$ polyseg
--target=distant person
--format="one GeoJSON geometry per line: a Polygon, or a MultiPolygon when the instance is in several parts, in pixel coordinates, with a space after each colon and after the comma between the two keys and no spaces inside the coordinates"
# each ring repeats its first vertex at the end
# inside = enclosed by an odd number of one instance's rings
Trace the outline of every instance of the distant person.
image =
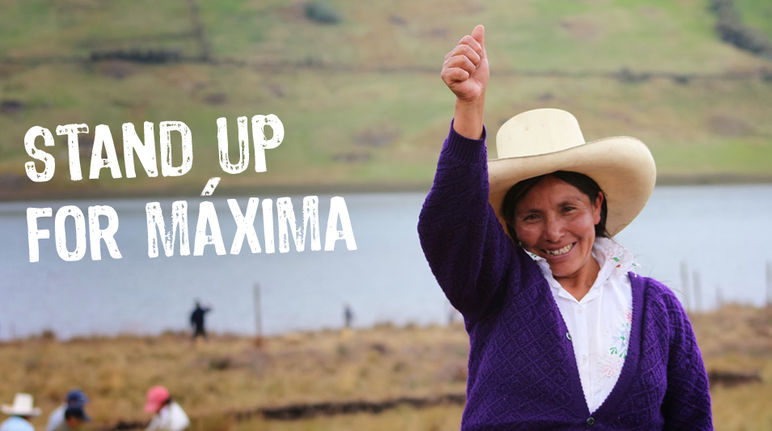
{"type": "Polygon", "coordinates": [[[41,412],[40,408],[33,407],[33,396],[27,393],[15,393],[13,405],[9,405],[3,404],[1,408],[3,414],[12,416],[0,424],[0,431],[34,431],[34,427],[29,423],[29,418],[38,416],[41,412]]]}
{"type": "Polygon", "coordinates": [[[211,311],[211,307],[202,307],[199,301],[196,301],[194,310],[191,312],[190,319],[190,323],[193,329],[192,339],[195,340],[199,337],[206,339],[207,337],[205,326],[205,314],[211,311]]]}
{"type": "Polygon", "coordinates": [[[353,322],[354,316],[354,314],[351,308],[348,304],[345,304],[344,309],[344,318],[345,328],[351,328],[353,322]]]}
{"type": "Polygon", "coordinates": [[[69,431],[79,429],[83,423],[90,421],[90,417],[86,414],[85,405],[89,401],[84,392],[78,389],[74,389],[69,391],[66,397],[65,402],[51,413],[46,429],[46,431],[69,431]]]}
{"type": "Polygon", "coordinates": [[[144,411],[155,414],[145,431],[182,431],[188,428],[190,424],[189,418],[179,404],[173,401],[168,390],[162,386],[153,386],[147,393],[144,411]]]}

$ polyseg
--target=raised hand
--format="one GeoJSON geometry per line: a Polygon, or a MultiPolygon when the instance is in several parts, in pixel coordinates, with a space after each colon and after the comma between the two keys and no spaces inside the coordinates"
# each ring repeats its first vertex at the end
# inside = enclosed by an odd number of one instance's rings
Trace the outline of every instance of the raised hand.
{"type": "Polygon", "coordinates": [[[444,82],[457,97],[460,101],[472,102],[484,96],[489,76],[489,68],[484,43],[485,28],[481,25],[477,25],[471,35],[465,35],[451,51],[446,54],[442,69],[441,76],[444,82]]]}
{"type": "Polygon", "coordinates": [[[456,105],[454,117],[454,130],[463,136],[475,139],[480,138],[482,134],[485,93],[489,77],[489,67],[484,42],[485,28],[481,25],[477,25],[471,35],[465,35],[458,43],[445,57],[441,73],[441,77],[450,90],[456,95],[456,105]]]}

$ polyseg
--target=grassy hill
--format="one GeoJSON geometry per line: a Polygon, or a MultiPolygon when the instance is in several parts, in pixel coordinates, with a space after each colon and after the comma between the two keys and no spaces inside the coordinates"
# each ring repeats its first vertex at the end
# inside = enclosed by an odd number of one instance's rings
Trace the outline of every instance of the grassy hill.
{"type": "Polygon", "coordinates": [[[772,4],[763,0],[736,0],[735,4],[744,23],[749,27],[764,34],[768,38],[772,38],[772,4]]]}
{"type": "MultiPolygon", "coordinates": [[[[486,121],[491,132],[513,114],[526,109],[549,106],[570,110],[579,118],[587,139],[624,134],[642,138],[655,154],[661,181],[772,180],[771,62],[722,42],[714,31],[715,20],[705,0],[666,2],[591,0],[573,2],[507,1],[422,2],[268,1],[74,1],[3,0],[0,11],[0,198],[11,199],[91,194],[198,194],[209,176],[224,176],[219,191],[250,192],[272,189],[364,190],[427,187],[452,113],[453,97],[438,77],[442,56],[477,23],[486,24],[491,73],[486,121]],[[165,121],[182,120],[192,129],[194,153],[193,171],[179,178],[110,179],[105,169],[100,180],[69,181],[65,136],[55,136],[56,173],[49,183],[33,184],[24,175],[24,134],[34,124],[54,130],[58,124],[87,123],[91,133],[81,141],[82,166],[88,172],[91,139],[96,124],[109,124],[121,158],[121,124],[165,121]],[[281,147],[267,152],[267,173],[222,174],[217,163],[216,119],[270,113],[280,116],[286,131],[281,147]],[[315,20],[309,4],[339,19],[328,25],[315,20]]],[[[744,18],[769,14],[767,3],[746,0],[737,3],[744,18]]]]}

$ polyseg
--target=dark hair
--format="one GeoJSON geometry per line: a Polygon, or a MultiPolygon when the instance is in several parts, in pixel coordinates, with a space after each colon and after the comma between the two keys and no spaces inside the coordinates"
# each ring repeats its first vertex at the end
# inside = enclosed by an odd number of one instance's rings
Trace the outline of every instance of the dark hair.
{"type": "MultiPolygon", "coordinates": [[[[517,183],[510,188],[504,198],[501,209],[501,213],[507,224],[507,229],[510,236],[514,241],[518,241],[513,224],[515,210],[517,204],[534,186],[547,177],[553,177],[565,182],[577,188],[589,198],[591,203],[594,203],[599,194],[603,192],[596,182],[589,177],[580,173],[568,171],[557,171],[552,173],[526,179],[517,183]]],[[[607,230],[606,232],[607,202],[604,195],[601,207],[600,221],[595,226],[595,233],[596,237],[609,237],[607,230]]]]}
{"type": "Polygon", "coordinates": [[[86,416],[84,411],[82,407],[78,406],[71,406],[66,409],[64,415],[65,419],[74,418],[81,420],[86,420],[86,416]]]}

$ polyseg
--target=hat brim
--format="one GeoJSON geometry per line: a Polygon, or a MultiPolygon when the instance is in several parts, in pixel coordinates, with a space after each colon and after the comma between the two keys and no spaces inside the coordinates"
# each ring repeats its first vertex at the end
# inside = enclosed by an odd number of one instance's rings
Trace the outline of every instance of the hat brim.
{"type": "Polygon", "coordinates": [[[557,171],[570,171],[585,174],[594,180],[604,192],[607,204],[606,229],[610,236],[614,236],[630,223],[640,213],[652,192],[656,181],[656,169],[653,157],[647,147],[638,139],[625,136],[618,136],[601,139],[564,150],[540,155],[496,159],[488,162],[489,184],[489,200],[503,226],[507,225],[501,214],[502,202],[509,189],[519,181],[557,171]]]}
{"type": "Polygon", "coordinates": [[[39,416],[42,412],[40,408],[35,407],[30,410],[17,410],[14,406],[8,405],[3,405],[0,409],[2,412],[4,414],[12,416],[25,416],[34,417],[39,416]]]}
{"type": "Polygon", "coordinates": [[[154,413],[158,411],[160,409],[161,403],[153,402],[147,402],[144,406],[144,411],[150,413],[154,413]]]}

